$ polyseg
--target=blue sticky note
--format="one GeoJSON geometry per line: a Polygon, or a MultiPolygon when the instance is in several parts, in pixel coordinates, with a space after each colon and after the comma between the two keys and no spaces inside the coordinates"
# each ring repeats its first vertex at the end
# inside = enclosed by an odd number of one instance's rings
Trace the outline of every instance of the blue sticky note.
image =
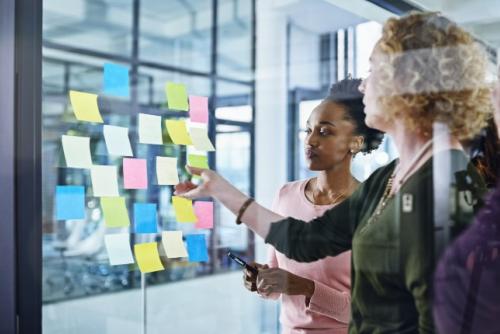
{"type": "Polygon", "coordinates": [[[129,71],[128,67],[111,63],[104,63],[104,94],[109,95],[128,98],[130,96],[129,71]]]}
{"type": "Polygon", "coordinates": [[[134,225],[135,233],[157,233],[157,205],[153,203],[134,203],[134,225]]]}
{"type": "Polygon", "coordinates": [[[185,236],[187,244],[188,256],[190,262],[208,262],[208,253],[204,234],[192,234],[185,236]]]}
{"type": "Polygon", "coordinates": [[[85,219],[85,190],[84,186],[56,186],[56,220],[85,219]]]}

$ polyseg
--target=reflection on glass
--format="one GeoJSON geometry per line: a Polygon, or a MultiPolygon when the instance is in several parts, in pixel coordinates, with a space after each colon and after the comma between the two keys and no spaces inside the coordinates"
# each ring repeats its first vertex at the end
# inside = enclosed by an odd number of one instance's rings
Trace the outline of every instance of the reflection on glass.
{"type": "Polygon", "coordinates": [[[179,67],[202,72],[210,72],[210,51],[212,40],[211,36],[212,22],[212,0],[167,1],[142,0],[140,12],[140,53],[143,60],[179,67]]]}
{"type": "Polygon", "coordinates": [[[127,56],[131,55],[132,35],[132,0],[75,0],[71,1],[57,0],[45,0],[43,6],[43,39],[64,46],[68,46],[127,56]]]}
{"type": "Polygon", "coordinates": [[[220,0],[218,3],[218,38],[217,61],[217,71],[220,76],[232,77],[245,80],[251,80],[253,76],[251,63],[252,55],[252,1],[226,0],[220,0]]]}

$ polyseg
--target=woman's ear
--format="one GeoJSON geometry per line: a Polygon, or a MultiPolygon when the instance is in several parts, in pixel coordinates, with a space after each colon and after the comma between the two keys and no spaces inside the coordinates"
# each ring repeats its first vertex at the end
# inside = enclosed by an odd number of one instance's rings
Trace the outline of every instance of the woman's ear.
{"type": "Polygon", "coordinates": [[[364,137],[362,136],[354,136],[350,146],[350,153],[353,155],[357,154],[359,152],[363,149],[364,141],[364,137]]]}

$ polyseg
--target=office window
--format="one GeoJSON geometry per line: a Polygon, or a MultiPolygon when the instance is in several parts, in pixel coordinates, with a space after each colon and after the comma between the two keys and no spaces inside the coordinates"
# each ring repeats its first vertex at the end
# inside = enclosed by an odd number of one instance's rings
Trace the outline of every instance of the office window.
{"type": "MultiPolygon", "coordinates": [[[[143,327],[150,333],[170,332],[183,333],[220,333],[228,330],[234,333],[260,333],[260,323],[256,322],[260,308],[258,300],[241,287],[241,269],[226,259],[227,250],[231,250],[250,260],[253,253],[252,235],[245,229],[234,227],[234,216],[216,205],[214,209],[214,228],[199,230],[193,224],[177,222],[172,203],[172,187],[155,185],[155,156],[178,157],[179,179],[186,180],[189,176],[184,168],[187,153],[199,153],[185,147],[167,143],[163,145],[146,145],[138,142],[137,116],[139,112],[157,115],[163,118],[186,118],[189,114],[170,110],[166,106],[165,85],[168,80],[185,84],[190,95],[208,96],[212,108],[208,129],[218,152],[209,155],[210,162],[244,192],[253,193],[253,85],[253,43],[251,36],[253,29],[253,1],[178,0],[174,1],[130,0],[107,1],[85,0],[70,2],[48,0],[44,2],[43,59],[42,153],[43,227],[43,332],[47,334],[64,333],[139,333],[143,327]],[[158,232],[178,230],[187,235],[196,233],[205,235],[209,257],[208,262],[190,262],[186,259],[163,259],[164,270],[148,274],[141,274],[136,264],[111,266],[103,239],[112,232],[105,226],[101,200],[90,191],[92,182],[89,170],[67,168],[61,142],[61,135],[88,136],[93,164],[118,166],[119,191],[127,204],[130,220],[134,219],[133,203],[153,203],[157,204],[158,232]],[[122,158],[108,155],[101,125],[76,121],[67,96],[71,89],[99,95],[98,104],[105,124],[127,127],[134,157],[147,160],[149,185],[147,189],[123,190],[122,158]],[[56,205],[55,190],[58,185],[84,186],[84,219],[55,220],[56,205]],[[129,69],[131,88],[129,98],[116,98],[103,94],[103,69],[105,62],[121,65],[129,69]],[[225,121],[245,121],[230,132],[226,127],[231,125],[218,124],[218,118],[225,121]],[[218,45],[213,45],[214,33],[218,36],[218,45]],[[218,18],[214,21],[214,7],[218,18]]],[[[119,232],[130,233],[130,244],[160,242],[161,233],[140,234],[123,227],[119,232]]]]}

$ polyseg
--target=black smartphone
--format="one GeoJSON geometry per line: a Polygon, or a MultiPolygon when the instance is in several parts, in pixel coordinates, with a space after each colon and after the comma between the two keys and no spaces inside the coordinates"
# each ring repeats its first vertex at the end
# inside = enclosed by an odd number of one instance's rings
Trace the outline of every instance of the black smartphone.
{"type": "Polygon", "coordinates": [[[258,269],[249,265],[243,260],[230,252],[226,255],[237,263],[242,267],[243,267],[251,272],[256,275],[258,274],[258,269]]]}

